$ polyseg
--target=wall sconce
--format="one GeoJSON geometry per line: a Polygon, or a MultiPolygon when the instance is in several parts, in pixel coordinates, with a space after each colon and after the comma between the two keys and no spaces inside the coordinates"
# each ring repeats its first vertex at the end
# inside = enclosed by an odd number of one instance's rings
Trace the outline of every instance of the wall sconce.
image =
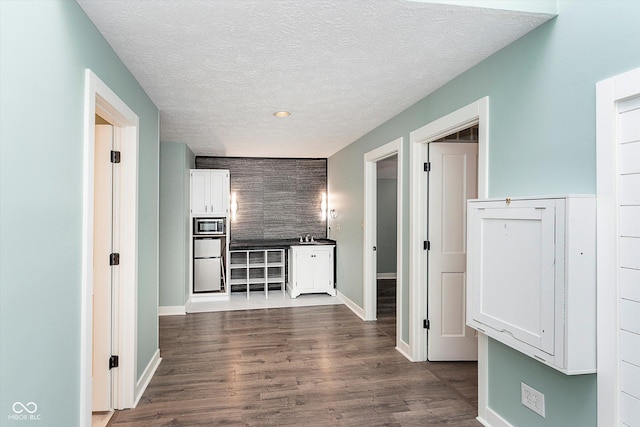
{"type": "Polygon", "coordinates": [[[320,206],[322,218],[323,221],[326,220],[327,206],[327,197],[325,192],[323,192],[322,195],[321,208],[320,206]]]}
{"type": "Polygon", "coordinates": [[[238,208],[236,194],[234,191],[231,195],[230,209],[231,213],[231,220],[235,222],[237,218],[237,210],[238,208]]]}
{"type": "Polygon", "coordinates": [[[332,219],[336,219],[338,215],[336,209],[331,209],[329,212],[331,220],[332,219]]]}

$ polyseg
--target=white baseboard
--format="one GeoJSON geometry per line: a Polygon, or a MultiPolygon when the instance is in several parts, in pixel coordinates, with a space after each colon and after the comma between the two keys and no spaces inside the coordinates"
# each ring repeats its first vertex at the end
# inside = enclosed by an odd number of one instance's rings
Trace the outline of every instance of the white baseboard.
{"type": "Polygon", "coordinates": [[[158,311],[158,315],[161,316],[182,315],[186,314],[185,306],[160,306],[158,311]]]}
{"type": "Polygon", "coordinates": [[[376,278],[379,279],[383,280],[384,279],[396,279],[397,277],[397,273],[395,272],[392,272],[388,273],[377,273],[376,278]]]}
{"type": "Polygon", "coordinates": [[[486,418],[484,419],[480,417],[475,418],[484,426],[489,427],[514,427],[498,414],[487,406],[485,414],[486,418]]]}
{"type": "Polygon", "coordinates": [[[161,362],[160,354],[160,350],[158,348],[138,381],[136,385],[136,397],[133,406],[134,409],[139,402],[143,394],[151,380],[161,362]]]}
{"type": "Polygon", "coordinates": [[[337,293],[338,298],[340,298],[348,308],[352,311],[359,317],[363,320],[366,320],[363,308],[360,307],[350,299],[338,290],[337,293]]]}
{"type": "Polygon", "coordinates": [[[214,295],[206,294],[201,295],[191,295],[188,300],[185,306],[185,311],[188,313],[196,313],[203,312],[216,311],[216,307],[219,307],[221,302],[230,300],[230,295],[226,294],[218,294],[214,295]]]}
{"type": "Polygon", "coordinates": [[[396,347],[395,347],[397,351],[401,353],[407,359],[412,362],[416,362],[415,361],[410,355],[410,348],[408,344],[400,340],[396,347]]]}

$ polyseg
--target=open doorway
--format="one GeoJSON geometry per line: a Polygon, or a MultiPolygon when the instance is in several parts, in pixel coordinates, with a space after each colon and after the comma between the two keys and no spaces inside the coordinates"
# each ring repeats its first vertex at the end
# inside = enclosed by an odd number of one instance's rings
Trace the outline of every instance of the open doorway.
{"type": "Polygon", "coordinates": [[[397,289],[397,191],[397,170],[398,156],[394,155],[376,162],[377,173],[376,180],[376,274],[376,321],[380,329],[389,336],[395,339],[396,335],[397,289]]]}
{"type": "MultiPolygon", "coordinates": [[[[410,187],[411,204],[410,209],[410,235],[409,324],[410,345],[409,354],[414,361],[427,361],[427,342],[429,330],[429,314],[427,310],[427,296],[429,292],[429,258],[430,232],[427,219],[431,211],[440,207],[429,206],[429,177],[424,175],[428,167],[430,144],[450,144],[446,142],[435,142],[448,136],[477,125],[477,169],[476,198],[488,198],[488,120],[489,98],[484,97],[428,124],[410,133],[410,156],[411,160],[410,187]]],[[[479,419],[485,419],[487,414],[488,375],[487,354],[487,336],[479,332],[477,340],[478,404],[479,419]]],[[[466,278],[461,275],[463,287],[458,289],[466,295],[466,278]]],[[[460,315],[466,315],[466,306],[456,311],[460,315]]],[[[467,321],[458,319],[461,326],[467,321]]],[[[462,297],[463,304],[467,301],[462,297]]]]}
{"type": "MultiPolygon", "coordinates": [[[[392,302],[395,306],[387,309],[396,311],[387,317],[386,321],[395,323],[395,329],[387,328],[395,339],[396,349],[406,355],[408,344],[403,340],[402,317],[402,267],[403,263],[402,238],[402,200],[403,178],[402,167],[403,139],[399,138],[365,154],[364,159],[365,165],[365,192],[364,196],[365,208],[363,252],[364,266],[363,276],[364,280],[364,320],[376,320],[378,315],[378,246],[382,244],[387,255],[395,258],[395,263],[391,262],[395,267],[395,272],[381,272],[385,273],[395,273],[393,287],[388,301],[392,302]],[[382,162],[380,172],[387,175],[388,171],[383,171],[386,161],[394,165],[391,169],[395,171],[395,181],[386,184],[395,185],[395,219],[393,224],[385,222],[385,226],[395,228],[389,234],[395,237],[390,237],[385,234],[380,237],[378,229],[378,165],[382,162]],[[388,245],[388,239],[395,239],[395,244],[388,245]],[[395,299],[393,294],[395,290],[395,299]]],[[[383,269],[392,268],[381,265],[383,269]]]]}
{"type": "Polygon", "coordinates": [[[103,373],[109,372],[101,378],[105,384],[100,409],[123,409],[135,406],[137,385],[136,378],[137,259],[138,116],[90,70],[85,71],[85,81],[83,204],[83,251],[82,270],[80,376],[81,385],[79,418],[81,425],[91,425],[94,405],[94,366],[103,373]],[[112,179],[111,159],[118,164],[117,182],[112,179]],[[93,252],[103,244],[107,247],[102,254],[93,252]],[[101,278],[108,278],[109,285],[99,284],[101,278]],[[100,117],[106,124],[96,124],[96,116],[100,117]],[[111,146],[112,141],[119,141],[121,148],[111,146]],[[94,362],[94,352],[103,354],[94,362]],[[115,247],[120,257],[112,256],[115,247]],[[113,199],[112,187],[118,187],[113,199]],[[112,225],[113,218],[117,218],[117,225],[112,225]],[[107,146],[102,146],[101,141],[107,141],[107,146]],[[99,172],[103,165],[106,171],[99,172]],[[110,151],[120,151],[118,155],[110,151]]]}

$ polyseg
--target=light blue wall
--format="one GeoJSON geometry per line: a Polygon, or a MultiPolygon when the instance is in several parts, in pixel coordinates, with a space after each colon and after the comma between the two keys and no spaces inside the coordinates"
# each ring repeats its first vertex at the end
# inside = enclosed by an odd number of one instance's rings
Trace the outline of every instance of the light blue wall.
{"type": "Polygon", "coordinates": [[[377,237],[376,241],[377,249],[376,253],[377,269],[377,273],[396,273],[397,255],[397,179],[377,179],[377,216],[376,220],[377,230],[377,237]]]}
{"type": "Polygon", "coordinates": [[[158,346],[157,302],[158,272],[158,110],[76,3],[64,0],[36,1],[0,1],[0,406],[0,425],[20,424],[8,420],[13,402],[36,402],[43,426],[75,426],[79,424],[81,296],[84,73],[85,68],[91,68],[139,117],[139,138],[138,329],[138,373],[145,368],[158,346]]]}
{"type": "Polygon", "coordinates": [[[596,425],[597,410],[596,399],[596,375],[565,375],[540,363],[529,357],[497,341],[489,339],[489,351],[491,356],[489,360],[490,384],[489,406],[504,418],[515,426],[588,426],[596,425]],[[521,405],[520,382],[522,382],[545,394],[545,419],[521,405]],[[571,392],[579,391],[580,398],[576,399],[571,392]]]}
{"type": "Polygon", "coordinates": [[[160,306],[184,306],[188,297],[189,253],[188,241],[189,235],[189,169],[193,166],[195,158],[192,152],[185,144],[177,143],[161,142],[160,147],[160,278],[159,284],[160,306]]]}
{"type": "MultiPolygon", "coordinates": [[[[490,96],[489,151],[489,194],[494,197],[507,196],[595,192],[595,85],[598,81],[640,66],[640,27],[637,23],[640,15],[640,1],[559,1],[559,16],[508,46],[329,158],[329,185],[331,196],[343,210],[338,257],[338,289],[358,304],[362,304],[362,230],[360,225],[363,217],[363,154],[399,137],[404,137],[404,163],[405,179],[408,184],[409,132],[485,96],[490,96]]],[[[495,358],[503,358],[499,371],[489,370],[489,405],[518,427],[573,425],[574,409],[584,404],[595,408],[596,375],[587,375],[578,380],[559,381],[552,370],[535,362],[518,364],[513,354],[503,352],[492,343],[489,348],[489,364],[496,368],[495,358]],[[546,419],[538,418],[532,421],[529,410],[513,400],[520,393],[519,382],[538,375],[537,389],[552,396],[564,396],[565,408],[552,411],[546,419]]],[[[408,325],[408,255],[403,265],[404,325],[408,325]]],[[[403,229],[404,253],[408,254],[408,188],[405,187],[403,229]]],[[[595,414],[589,412],[579,416],[583,426],[596,425],[595,414]]]]}

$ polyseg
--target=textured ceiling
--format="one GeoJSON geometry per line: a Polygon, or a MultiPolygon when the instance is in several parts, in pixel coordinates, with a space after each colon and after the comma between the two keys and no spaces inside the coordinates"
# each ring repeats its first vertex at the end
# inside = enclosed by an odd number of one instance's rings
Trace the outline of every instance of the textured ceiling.
{"type": "Polygon", "coordinates": [[[462,7],[397,0],[77,0],[82,7],[160,110],[160,141],[186,143],[196,155],[287,157],[327,157],[410,106],[453,78],[549,19],[548,15],[462,7]],[[272,113],[281,110],[292,111],[289,118],[275,118],[272,113]]]}

